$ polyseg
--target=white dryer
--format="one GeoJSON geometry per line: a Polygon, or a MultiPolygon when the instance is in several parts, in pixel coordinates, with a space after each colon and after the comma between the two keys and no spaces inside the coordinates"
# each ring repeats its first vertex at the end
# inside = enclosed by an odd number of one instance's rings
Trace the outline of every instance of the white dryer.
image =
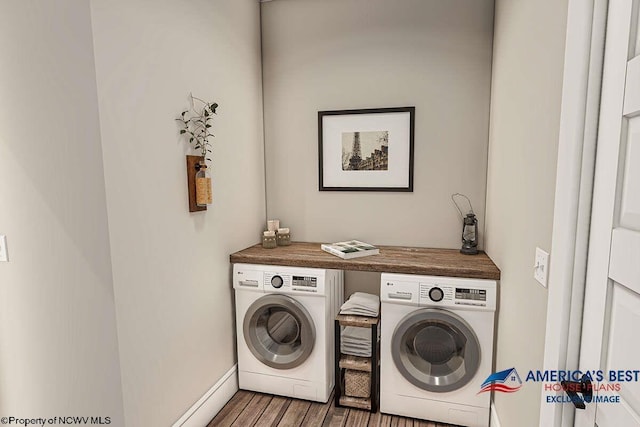
{"type": "Polygon", "coordinates": [[[381,274],[381,353],[380,408],[381,412],[471,427],[485,427],[489,425],[490,407],[490,393],[479,393],[482,381],[491,374],[494,336],[494,322],[497,286],[496,281],[411,275],[381,274]]]}
{"type": "Polygon", "coordinates": [[[334,384],[334,320],[343,301],[343,271],[266,265],[234,264],[233,284],[235,291],[239,387],[243,389],[315,401],[327,402],[334,384]]]}

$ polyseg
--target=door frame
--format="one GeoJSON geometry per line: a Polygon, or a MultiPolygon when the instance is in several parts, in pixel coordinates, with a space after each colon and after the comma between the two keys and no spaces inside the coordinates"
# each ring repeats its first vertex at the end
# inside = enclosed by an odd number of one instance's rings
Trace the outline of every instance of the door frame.
{"type": "MultiPolygon", "coordinates": [[[[549,271],[549,285],[543,370],[558,370],[577,369],[579,361],[589,233],[599,111],[608,0],[569,0],[568,9],[557,166],[551,253],[552,259],[549,271]]],[[[572,426],[575,411],[571,406],[545,403],[548,392],[542,390],[540,408],[540,425],[553,426],[572,426]]]]}

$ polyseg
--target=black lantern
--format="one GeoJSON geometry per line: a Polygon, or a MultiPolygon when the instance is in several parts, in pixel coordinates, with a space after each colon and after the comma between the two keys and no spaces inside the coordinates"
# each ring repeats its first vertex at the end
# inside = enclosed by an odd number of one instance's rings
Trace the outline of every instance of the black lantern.
{"type": "Polygon", "coordinates": [[[462,243],[463,243],[460,252],[464,254],[474,255],[478,253],[477,244],[478,226],[478,222],[476,217],[474,213],[468,213],[463,220],[462,243]]]}
{"type": "Polygon", "coordinates": [[[467,196],[459,193],[455,193],[451,197],[463,220],[462,237],[462,245],[460,252],[464,254],[471,255],[478,254],[477,243],[478,245],[478,222],[474,212],[470,201],[467,196]],[[457,196],[464,197],[469,204],[469,212],[464,216],[455,198],[457,196]]]}

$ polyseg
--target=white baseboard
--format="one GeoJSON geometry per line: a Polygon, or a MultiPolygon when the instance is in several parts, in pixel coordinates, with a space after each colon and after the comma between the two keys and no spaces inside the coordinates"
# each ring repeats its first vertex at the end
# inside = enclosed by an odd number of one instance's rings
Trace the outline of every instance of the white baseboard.
{"type": "Polygon", "coordinates": [[[237,375],[237,365],[234,365],[231,369],[224,374],[221,379],[209,389],[183,416],[172,425],[172,427],[202,427],[207,425],[239,389],[237,375]]]}
{"type": "Polygon", "coordinates": [[[501,427],[501,426],[497,413],[495,406],[493,401],[491,401],[490,408],[490,427],[501,427]]]}

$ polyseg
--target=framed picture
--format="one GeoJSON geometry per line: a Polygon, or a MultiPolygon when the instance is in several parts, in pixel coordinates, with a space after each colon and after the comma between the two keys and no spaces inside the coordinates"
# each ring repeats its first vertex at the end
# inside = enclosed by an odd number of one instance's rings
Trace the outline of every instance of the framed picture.
{"type": "Polygon", "coordinates": [[[413,192],[414,132],[414,123],[415,107],[400,107],[395,108],[325,111],[318,112],[319,151],[319,191],[394,191],[413,192]]]}

